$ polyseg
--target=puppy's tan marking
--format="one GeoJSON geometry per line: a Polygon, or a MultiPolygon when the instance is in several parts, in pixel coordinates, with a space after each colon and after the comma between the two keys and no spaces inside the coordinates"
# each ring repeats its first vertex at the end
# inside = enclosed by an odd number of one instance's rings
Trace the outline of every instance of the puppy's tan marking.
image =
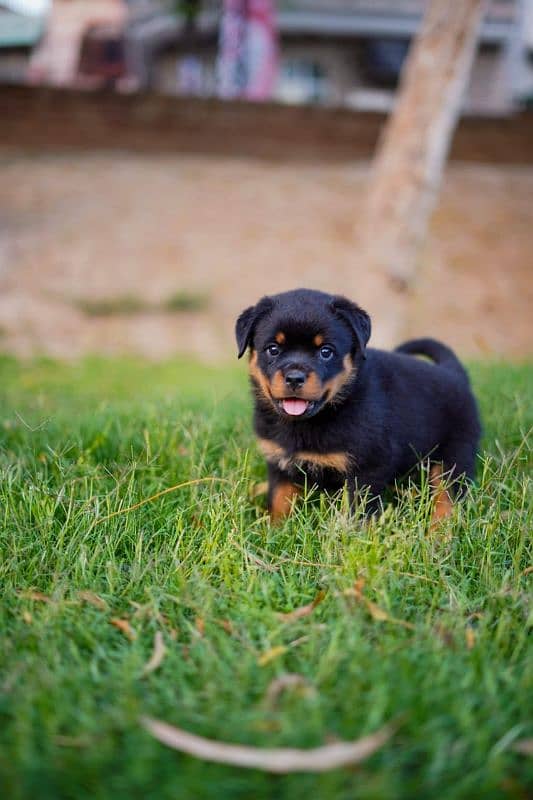
{"type": "Polygon", "coordinates": [[[316,347],[320,347],[324,342],[324,337],[320,334],[318,334],[314,337],[313,342],[316,347]]]}
{"type": "Polygon", "coordinates": [[[287,455],[285,450],[273,440],[258,438],[258,445],[261,451],[267,460],[278,464],[281,461],[287,461],[287,455]]]}
{"type": "Polygon", "coordinates": [[[331,402],[342,390],[353,376],[355,369],[351,356],[348,353],[343,360],[343,369],[333,378],[329,381],[325,382],[324,387],[328,392],[328,402],[331,402]]]}
{"type": "Polygon", "coordinates": [[[263,395],[269,402],[273,403],[271,395],[270,388],[268,381],[260,369],[257,362],[258,361],[257,352],[258,351],[252,350],[249,363],[249,373],[256,385],[260,390],[263,395]]]}
{"type": "MultiPolygon", "coordinates": [[[[317,400],[321,398],[324,393],[324,388],[317,374],[312,370],[309,374],[302,388],[294,396],[307,400],[317,400]]],[[[271,396],[279,400],[285,398],[291,393],[287,386],[281,370],[277,370],[272,378],[270,385],[271,396]]]]}
{"type": "Polygon", "coordinates": [[[276,333],[275,337],[275,341],[279,344],[281,345],[285,343],[286,339],[286,338],[285,334],[281,331],[280,331],[276,333]]]}
{"type": "Polygon", "coordinates": [[[330,468],[342,473],[347,473],[350,465],[350,458],[348,454],[343,452],[320,453],[316,453],[305,451],[300,451],[295,454],[294,459],[295,463],[309,464],[321,468],[330,468]]]}
{"type": "Polygon", "coordinates": [[[268,439],[258,438],[258,446],[266,460],[277,465],[281,469],[286,470],[293,466],[304,467],[309,466],[321,469],[328,468],[332,469],[344,474],[348,472],[351,461],[349,454],[342,452],[334,452],[321,454],[308,451],[299,451],[290,456],[286,450],[274,441],[268,439]]]}
{"type": "Polygon", "coordinates": [[[287,387],[281,370],[277,370],[274,374],[271,380],[270,384],[271,392],[272,396],[278,399],[282,399],[287,393],[287,387]]]}
{"type": "Polygon", "coordinates": [[[311,371],[308,376],[303,388],[302,397],[309,400],[318,400],[324,395],[324,388],[322,383],[316,372],[311,371]]]}
{"type": "Polygon", "coordinates": [[[277,485],[273,488],[270,500],[270,514],[273,522],[278,522],[287,516],[292,509],[295,499],[301,492],[300,488],[289,482],[285,482],[277,485]]]}
{"type": "Polygon", "coordinates": [[[430,485],[434,492],[434,506],[430,526],[430,530],[434,530],[442,520],[450,516],[453,509],[453,501],[444,485],[442,465],[436,464],[430,468],[430,485]]]}

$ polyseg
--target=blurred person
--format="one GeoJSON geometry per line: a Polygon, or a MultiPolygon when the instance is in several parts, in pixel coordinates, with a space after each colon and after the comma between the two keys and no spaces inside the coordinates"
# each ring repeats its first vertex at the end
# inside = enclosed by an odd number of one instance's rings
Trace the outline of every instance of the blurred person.
{"type": "Polygon", "coordinates": [[[51,9],[45,34],[30,58],[27,77],[29,83],[63,87],[83,84],[83,78],[78,81],[78,72],[83,40],[88,31],[103,26],[116,37],[123,29],[128,17],[128,10],[126,0],[54,0],[51,9]]]}
{"type": "Polygon", "coordinates": [[[178,60],[177,65],[177,83],[179,93],[183,95],[198,96],[202,96],[205,92],[204,70],[201,60],[194,55],[190,54],[178,60]]]}
{"type": "Polygon", "coordinates": [[[176,10],[183,18],[182,38],[188,51],[177,59],[176,66],[176,83],[179,95],[200,96],[205,94],[206,84],[204,72],[204,66],[201,60],[194,51],[198,43],[197,19],[201,9],[201,0],[176,0],[175,5],[176,10]]]}
{"type": "Polygon", "coordinates": [[[218,95],[223,98],[245,98],[257,101],[271,99],[275,87],[278,65],[278,48],[275,18],[275,9],[273,0],[225,0],[220,28],[219,52],[217,69],[218,75],[218,95]]]}

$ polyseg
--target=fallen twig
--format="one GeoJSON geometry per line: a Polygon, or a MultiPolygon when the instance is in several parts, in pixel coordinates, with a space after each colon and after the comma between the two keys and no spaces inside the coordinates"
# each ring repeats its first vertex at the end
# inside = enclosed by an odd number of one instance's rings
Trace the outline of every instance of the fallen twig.
{"type": "Polygon", "coordinates": [[[141,717],[141,723],[146,730],[158,740],[170,747],[201,759],[274,773],[305,772],[322,772],[361,762],[378,750],[392,736],[394,729],[390,724],[371,734],[351,742],[338,742],[311,749],[281,748],[258,748],[250,746],[225,743],[198,736],[164,722],[147,717],[141,717]]]}

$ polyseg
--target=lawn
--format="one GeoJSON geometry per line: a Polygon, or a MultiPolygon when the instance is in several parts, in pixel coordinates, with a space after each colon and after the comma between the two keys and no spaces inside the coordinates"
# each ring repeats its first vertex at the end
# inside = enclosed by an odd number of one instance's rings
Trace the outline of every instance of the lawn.
{"type": "Polygon", "coordinates": [[[88,360],[71,366],[42,361],[23,365],[5,357],[0,362],[0,583],[0,789],[3,797],[47,799],[121,798],[305,798],[525,798],[533,785],[532,759],[516,750],[516,743],[532,736],[533,661],[528,636],[528,588],[533,520],[527,433],[533,423],[533,369],[521,365],[473,364],[470,371],[482,408],[484,435],[477,487],[437,535],[427,535],[428,489],[403,488],[381,518],[367,526],[347,516],[343,499],[328,504],[311,496],[281,528],[269,528],[260,489],[266,470],[254,446],[244,368],[216,369],[175,361],[156,366],[132,360],[88,360]],[[395,731],[388,742],[360,766],[325,773],[279,776],[200,761],[171,750],[153,738],[138,722],[143,713],[215,739],[265,746],[313,747],[335,739],[356,739],[392,721],[395,731]],[[278,616],[311,602],[321,590],[326,595],[310,614],[292,620],[278,616]],[[158,630],[167,648],[158,668],[146,672],[158,630]],[[284,672],[302,676],[277,697],[267,688],[284,672]],[[140,503],[165,489],[198,478],[222,479],[195,483],[140,503]]]}

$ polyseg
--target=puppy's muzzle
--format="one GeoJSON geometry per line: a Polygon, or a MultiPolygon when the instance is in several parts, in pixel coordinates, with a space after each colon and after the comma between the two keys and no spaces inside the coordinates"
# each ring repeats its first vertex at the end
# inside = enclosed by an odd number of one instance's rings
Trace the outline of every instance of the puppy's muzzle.
{"type": "Polygon", "coordinates": [[[287,387],[293,391],[296,391],[302,388],[307,378],[306,373],[301,370],[297,369],[289,369],[284,375],[284,379],[287,387]]]}

